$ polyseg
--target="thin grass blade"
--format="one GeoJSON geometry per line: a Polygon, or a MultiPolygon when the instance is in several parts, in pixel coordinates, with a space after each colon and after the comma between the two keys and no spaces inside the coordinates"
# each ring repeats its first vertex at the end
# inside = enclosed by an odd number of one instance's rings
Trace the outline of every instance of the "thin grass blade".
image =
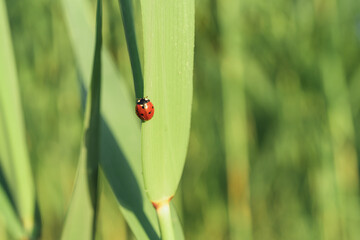
{"type": "Polygon", "coordinates": [[[3,0],[0,0],[0,91],[0,108],[1,128],[0,137],[0,159],[4,174],[7,181],[17,209],[23,225],[26,230],[27,234],[31,234],[34,224],[35,195],[33,179],[31,170],[30,161],[28,154],[25,135],[25,130],[21,104],[15,61],[12,48],[11,36],[8,21],[5,3],[3,0]]]}
{"type": "Polygon", "coordinates": [[[123,22],[128,50],[132,68],[133,76],[135,91],[136,98],[142,98],[144,93],[143,92],[143,79],[142,70],[141,66],[139,53],[137,45],[137,41],[135,27],[132,4],[131,0],[119,0],[120,8],[122,15],[123,22]]]}
{"type": "Polygon", "coordinates": [[[239,26],[232,23],[240,23],[241,19],[241,1],[234,2],[223,0],[217,0],[218,12],[218,17],[221,36],[221,54],[220,56],[221,66],[223,109],[224,129],[226,161],[228,189],[228,208],[230,235],[231,239],[252,239],[252,225],[250,201],[249,165],[247,118],[245,90],[245,79],[243,70],[245,66],[244,55],[245,54],[242,50],[242,43],[241,32],[239,26]],[[233,106],[236,102],[236,107],[233,106]]]}
{"type": "Polygon", "coordinates": [[[88,93],[85,113],[83,139],[79,162],[77,179],[73,195],[72,201],[70,205],[63,232],[62,239],[95,239],[98,202],[98,169],[100,154],[100,103],[101,81],[101,59],[102,37],[102,0],[97,0],[96,28],[96,33],[95,50],[93,64],[93,68],[90,86],[88,93]]]}
{"type": "Polygon", "coordinates": [[[0,185],[0,221],[2,221],[5,225],[11,236],[17,239],[24,238],[26,237],[26,233],[18,215],[15,210],[13,203],[12,203],[8,193],[7,193],[2,185],[0,185]]]}

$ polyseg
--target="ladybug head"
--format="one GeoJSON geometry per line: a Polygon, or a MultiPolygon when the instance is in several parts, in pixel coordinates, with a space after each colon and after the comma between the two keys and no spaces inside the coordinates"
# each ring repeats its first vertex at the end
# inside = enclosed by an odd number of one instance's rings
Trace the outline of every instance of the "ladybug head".
{"type": "Polygon", "coordinates": [[[137,104],[141,105],[142,106],[143,106],[147,103],[151,101],[147,98],[142,98],[138,100],[137,99],[137,104]]]}

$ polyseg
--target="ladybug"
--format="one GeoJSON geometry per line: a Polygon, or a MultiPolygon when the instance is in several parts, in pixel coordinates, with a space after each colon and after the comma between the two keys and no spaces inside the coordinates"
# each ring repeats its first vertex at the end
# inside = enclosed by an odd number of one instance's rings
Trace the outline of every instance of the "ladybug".
{"type": "Polygon", "coordinates": [[[154,107],[150,100],[147,98],[142,98],[138,100],[137,99],[136,108],[135,106],[136,113],[139,118],[144,121],[148,121],[149,120],[153,117],[154,113],[154,107]]]}

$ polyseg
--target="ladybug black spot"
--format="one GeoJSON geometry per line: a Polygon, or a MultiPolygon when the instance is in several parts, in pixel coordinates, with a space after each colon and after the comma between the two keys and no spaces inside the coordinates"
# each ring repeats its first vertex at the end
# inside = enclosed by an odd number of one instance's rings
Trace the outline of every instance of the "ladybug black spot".
{"type": "Polygon", "coordinates": [[[154,106],[152,106],[152,109],[154,109],[154,106]]]}
{"type": "Polygon", "coordinates": [[[144,114],[139,114],[142,116],[144,116],[144,114]]]}
{"type": "Polygon", "coordinates": [[[147,114],[151,114],[151,110],[150,112],[147,114]]]}

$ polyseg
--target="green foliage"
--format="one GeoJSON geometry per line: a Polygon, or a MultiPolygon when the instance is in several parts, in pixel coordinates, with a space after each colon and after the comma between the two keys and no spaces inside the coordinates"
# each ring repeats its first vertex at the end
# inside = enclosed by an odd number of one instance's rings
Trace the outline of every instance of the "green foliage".
{"type": "Polygon", "coordinates": [[[151,201],[155,202],[168,199],[174,195],[181,177],[187,151],[190,126],[190,121],[192,98],[193,47],[194,41],[194,1],[165,1],[143,1],[141,6],[142,12],[144,51],[144,92],[154,104],[155,110],[154,117],[148,122],[142,124],[142,157],[145,188],[151,201]]]}
{"type": "Polygon", "coordinates": [[[246,100],[244,70],[243,67],[246,57],[241,47],[242,43],[242,38],[240,28],[234,22],[241,22],[241,1],[234,2],[232,1],[217,0],[220,32],[219,38],[221,45],[221,49],[219,54],[223,108],[224,128],[224,146],[226,162],[228,193],[229,235],[231,239],[252,239],[251,225],[252,225],[250,202],[249,179],[249,153],[248,149],[249,145],[247,139],[248,134],[246,100]],[[234,103],[236,103],[236,111],[234,111],[234,103]]]}
{"type": "Polygon", "coordinates": [[[25,137],[25,133],[20,95],[20,91],[17,76],[15,60],[13,54],[11,37],[8,24],[7,13],[6,7],[4,1],[0,1],[0,103],[0,179],[0,186],[1,212],[4,214],[2,219],[8,226],[14,237],[20,237],[31,236],[34,227],[35,199],[35,193],[30,163],[25,137]]]}
{"type": "Polygon", "coordinates": [[[142,70],[141,66],[139,53],[137,44],[137,40],[135,27],[135,23],[133,13],[133,9],[131,0],[119,0],[120,8],[122,14],[123,24],[125,31],[126,40],[131,63],[136,98],[142,98],[144,93],[142,70]]]}
{"type": "MultiPolygon", "coordinates": [[[[183,175],[173,201],[181,218],[186,239],[236,239],[235,234],[251,233],[252,239],[280,240],[285,239],[358,239],[359,206],[360,100],[360,54],[359,1],[290,1],[280,0],[269,2],[258,0],[227,1],[199,0],[196,4],[194,78],[194,87],[189,148],[183,175]]],[[[3,95],[3,86],[8,84],[6,72],[16,65],[18,80],[16,99],[22,99],[25,128],[21,137],[29,152],[43,226],[41,233],[42,239],[59,239],[67,209],[70,203],[80,145],[83,120],[80,91],[76,79],[80,79],[84,90],[88,88],[92,70],[94,39],[94,1],[91,9],[85,1],[18,1],[6,0],[8,18],[1,11],[0,32],[8,19],[11,31],[1,32],[0,42],[11,40],[16,61],[6,57],[10,48],[0,44],[0,99],[3,95]]],[[[104,1],[104,22],[103,79],[101,103],[101,179],[102,185],[98,230],[98,239],[133,239],[159,238],[159,231],[155,211],[147,199],[141,169],[140,124],[134,112],[134,100],[131,65],[117,0],[104,1]]],[[[11,186],[16,185],[15,175],[9,176],[3,163],[5,136],[3,113],[0,113],[0,146],[1,166],[3,170],[0,192],[0,239],[11,239],[24,234],[19,209],[11,186]]],[[[143,50],[139,1],[132,1],[140,62],[143,50]]],[[[145,82],[145,94],[154,102],[156,110],[153,120],[142,124],[148,128],[161,114],[165,103],[159,103],[145,82]]],[[[149,78],[147,71],[156,70],[159,66],[147,60],[144,54],[144,80],[149,78]]],[[[159,31],[149,24],[145,42],[150,34],[159,31]]],[[[15,105],[7,100],[5,104],[9,110],[15,105]]],[[[155,3],[140,1],[146,5],[155,3]]],[[[5,129],[12,132],[18,128],[5,129]]]]}
{"type": "MultiPolygon", "coordinates": [[[[136,237],[140,239],[154,239],[158,238],[158,226],[154,209],[150,202],[146,200],[146,196],[143,185],[139,144],[140,140],[140,127],[134,111],[135,98],[131,93],[123,78],[118,73],[114,64],[107,51],[103,49],[103,69],[102,73],[103,83],[101,105],[102,117],[101,140],[101,167],[114,192],[123,215],[136,237]]],[[[84,85],[87,85],[88,74],[91,70],[91,65],[88,58],[88,50],[92,43],[87,39],[91,39],[92,34],[87,13],[88,6],[85,1],[78,1],[79,5],[73,5],[71,1],[64,0],[63,4],[68,22],[68,26],[80,72],[83,76],[84,85]]],[[[178,231],[177,235],[182,236],[182,232],[178,218],[175,213],[173,220],[175,226],[178,231]]]]}
{"type": "Polygon", "coordinates": [[[8,230],[14,238],[20,238],[26,236],[26,234],[23,226],[18,216],[12,203],[9,195],[1,185],[0,188],[0,199],[1,209],[0,207],[1,219],[3,223],[4,223],[8,230]]]}
{"type": "Polygon", "coordinates": [[[90,86],[87,96],[84,124],[83,139],[80,153],[79,162],[73,196],[69,208],[65,222],[62,235],[62,239],[95,239],[98,213],[99,198],[98,181],[99,177],[98,168],[100,156],[100,111],[102,60],[101,61],[102,38],[102,0],[97,0],[95,46],[93,65],[90,86]]]}

